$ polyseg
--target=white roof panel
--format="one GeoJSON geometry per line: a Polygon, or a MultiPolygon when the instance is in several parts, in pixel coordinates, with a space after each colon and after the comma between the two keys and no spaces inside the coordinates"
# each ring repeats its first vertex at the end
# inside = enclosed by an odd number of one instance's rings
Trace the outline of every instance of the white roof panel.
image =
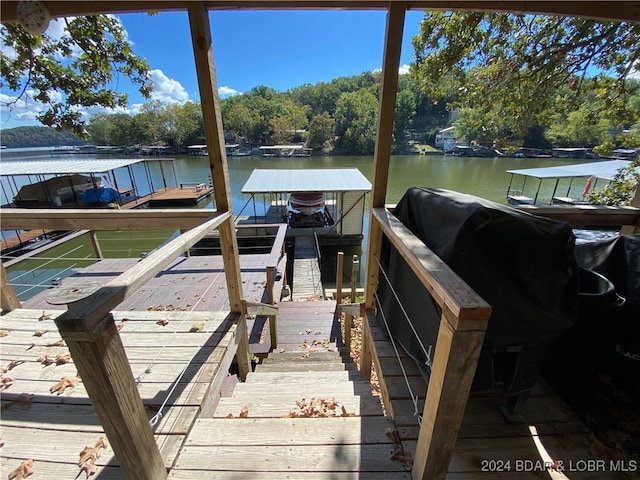
{"type": "MultiPolygon", "coordinates": [[[[20,161],[4,161],[0,162],[0,175],[4,176],[19,175],[82,174],[103,173],[133,164],[145,161],[145,159],[137,158],[133,159],[68,159],[60,160],[56,159],[48,160],[20,161]]],[[[168,158],[152,158],[151,161],[172,160],[168,158]]]]}
{"type": "Polygon", "coordinates": [[[371,184],[357,168],[334,168],[332,169],[255,169],[243,187],[241,192],[246,194],[257,193],[283,193],[316,191],[321,192],[371,191],[371,184]]]}
{"type": "Polygon", "coordinates": [[[545,167],[515,170],[507,170],[507,173],[529,176],[540,179],[578,177],[589,177],[591,176],[608,180],[612,180],[616,173],[622,168],[627,166],[632,162],[621,160],[606,161],[549,167],[545,167]]]}

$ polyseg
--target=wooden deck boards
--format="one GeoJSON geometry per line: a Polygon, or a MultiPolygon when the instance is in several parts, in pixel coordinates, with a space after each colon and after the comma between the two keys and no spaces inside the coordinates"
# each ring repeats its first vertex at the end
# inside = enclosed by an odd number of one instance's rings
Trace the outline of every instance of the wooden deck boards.
{"type": "MultiPolygon", "coordinates": [[[[18,363],[2,376],[12,378],[11,384],[2,392],[2,443],[0,472],[4,478],[25,459],[35,459],[34,470],[39,478],[74,478],[78,473],[79,452],[86,446],[93,446],[104,433],[81,380],[74,386],[57,395],[49,390],[63,377],[76,378],[77,371],[71,359],[68,363],[56,364],[55,357],[68,353],[67,347],[59,343],[61,339],[53,319],[61,310],[19,309],[0,317],[0,328],[7,333],[2,339],[0,365],[6,368],[13,362],[18,363]],[[43,364],[46,355],[55,362],[48,365],[43,364]]],[[[156,439],[167,468],[172,466],[186,437],[201,410],[210,385],[216,377],[226,377],[231,356],[224,354],[235,333],[235,327],[224,312],[210,312],[116,311],[114,316],[129,359],[133,375],[138,381],[140,395],[150,418],[162,411],[162,416],[153,428],[156,439]],[[201,323],[201,330],[191,331],[194,323],[201,323]],[[158,320],[169,320],[169,325],[158,325],[158,320]]],[[[123,479],[112,449],[107,446],[97,464],[100,478],[123,479]]]]}
{"type": "MultiPolygon", "coordinates": [[[[605,467],[598,471],[576,468],[566,476],[554,477],[561,479],[616,479],[631,478],[612,471],[605,450],[566,404],[540,379],[515,422],[509,424],[500,412],[500,406],[504,405],[506,399],[499,394],[472,394],[469,398],[446,480],[505,479],[523,480],[530,479],[551,478],[543,462],[550,459],[563,461],[565,466],[580,465],[581,461],[595,460],[606,461],[605,467]],[[536,442],[543,446],[544,452],[540,452],[536,442]]],[[[405,451],[414,456],[419,429],[416,413],[422,414],[427,385],[413,361],[400,349],[401,358],[407,375],[408,387],[390,341],[375,325],[372,332],[378,354],[378,363],[382,370],[384,387],[391,402],[391,409],[405,451]],[[411,398],[412,394],[418,396],[417,409],[411,398]]]]}

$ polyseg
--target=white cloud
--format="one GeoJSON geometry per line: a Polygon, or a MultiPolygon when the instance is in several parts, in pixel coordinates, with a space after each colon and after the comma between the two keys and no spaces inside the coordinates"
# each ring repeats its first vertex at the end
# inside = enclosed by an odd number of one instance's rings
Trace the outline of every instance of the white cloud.
{"type": "Polygon", "coordinates": [[[183,103],[189,99],[189,95],[182,85],[177,81],[168,77],[160,69],[155,69],[150,71],[150,77],[153,83],[153,90],[150,97],[154,100],[158,100],[163,103],[183,103]]]}
{"type": "MultiPolygon", "coordinates": [[[[398,72],[400,75],[409,73],[410,65],[408,64],[404,64],[400,66],[398,72]]],[[[373,70],[373,73],[380,73],[382,72],[382,68],[378,68],[373,70]]]]}
{"type": "Polygon", "coordinates": [[[220,86],[218,90],[220,96],[225,98],[228,97],[236,95],[242,94],[242,92],[240,92],[230,87],[226,86],[220,86]]]}
{"type": "MultiPolygon", "coordinates": [[[[14,95],[7,95],[0,92],[0,111],[3,121],[12,120],[19,122],[24,122],[30,124],[37,123],[36,116],[46,110],[47,106],[33,99],[33,95],[36,93],[32,90],[28,90],[19,98],[14,95]]],[[[49,94],[52,102],[61,102],[62,96],[58,91],[51,91],[49,94]]]]}

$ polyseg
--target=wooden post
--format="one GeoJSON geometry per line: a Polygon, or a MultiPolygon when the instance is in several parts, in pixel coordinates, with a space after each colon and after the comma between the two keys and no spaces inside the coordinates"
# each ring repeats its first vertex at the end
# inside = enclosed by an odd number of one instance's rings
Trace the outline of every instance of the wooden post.
{"type": "Polygon", "coordinates": [[[0,305],[3,312],[8,312],[16,309],[21,308],[21,304],[13,286],[11,285],[9,277],[3,263],[1,265],[0,294],[0,305]]]}
{"type": "Polygon", "coordinates": [[[448,320],[449,312],[443,312],[437,337],[432,371],[430,377],[412,472],[412,479],[444,480],[447,474],[449,465],[466,405],[477,362],[485,334],[485,330],[456,330],[448,320]]]}
{"type": "MultiPolygon", "coordinates": [[[[274,275],[275,267],[271,266],[267,266],[266,272],[267,278],[266,288],[267,290],[267,303],[273,306],[274,302],[274,297],[273,293],[274,285],[274,275]]],[[[269,315],[269,325],[270,337],[271,349],[275,349],[277,346],[277,334],[276,315],[269,315]]]]}
{"type": "Polygon", "coordinates": [[[336,295],[337,303],[340,304],[342,303],[342,294],[343,276],[344,252],[338,252],[336,271],[336,295]]]}
{"type": "Polygon", "coordinates": [[[104,258],[99,244],[96,232],[94,230],[90,230],[92,231],[89,231],[89,235],[94,251],[96,258],[100,259],[104,258]]]}
{"type": "Polygon", "coordinates": [[[356,293],[357,285],[359,278],[360,268],[360,264],[359,259],[357,255],[353,255],[352,264],[351,288],[351,303],[355,303],[356,297],[356,293]]]}
{"type": "Polygon", "coordinates": [[[82,328],[75,322],[54,320],[69,349],[75,365],[116,456],[126,479],[147,480],[166,479],[167,472],[153,435],[144,406],[141,399],[119,334],[112,315],[109,314],[90,328],[82,328]]]}
{"type": "MultiPolygon", "coordinates": [[[[219,98],[208,12],[204,2],[188,2],[188,12],[197,74],[205,135],[207,142],[208,154],[216,208],[219,213],[224,212],[232,213],[232,206],[229,176],[219,98]]],[[[232,214],[219,228],[221,251],[223,259],[231,313],[243,313],[243,297],[239,255],[234,223],[232,214]]],[[[245,324],[242,328],[239,324],[238,335],[243,334],[245,338],[240,338],[237,354],[239,376],[243,381],[251,368],[245,316],[240,315],[238,321],[245,324]]]]}
{"type": "MultiPolygon", "coordinates": [[[[406,6],[406,2],[389,2],[385,35],[380,94],[380,98],[374,155],[374,161],[371,209],[384,207],[386,198],[386,192],[393,135],[393,130],[400,58],[406,6]]],[[[378,223],[370,220],[369,226],[365,280],[365,293],[364,300],[366,311],[372,311],[376,308],[374,294],[377,289],[379,272],[378,262],[382,244],[382,232],[378,223]]],[[[366,343],[367,336],[363,334],[362,343],[361,370],[365,376],[370,375],[372,356],[365,354],[370,347],[366,343]]],[[[363,322],[363,328],[368,328],[365,315],[363,322]]]]}

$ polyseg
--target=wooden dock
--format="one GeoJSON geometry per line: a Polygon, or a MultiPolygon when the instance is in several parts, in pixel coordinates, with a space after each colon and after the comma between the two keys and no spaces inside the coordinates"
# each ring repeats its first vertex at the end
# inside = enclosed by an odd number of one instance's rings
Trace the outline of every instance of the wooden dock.
{"type": "Polygon", "coordinates": [[[295,237],[295,248],[293,264],[292,295],[292,299],[295,301],[311,299],[320,299],[324,297],[324,293],[321,278],[321,274],[316,246],[314,237],[309,235],[295,237]]]}

